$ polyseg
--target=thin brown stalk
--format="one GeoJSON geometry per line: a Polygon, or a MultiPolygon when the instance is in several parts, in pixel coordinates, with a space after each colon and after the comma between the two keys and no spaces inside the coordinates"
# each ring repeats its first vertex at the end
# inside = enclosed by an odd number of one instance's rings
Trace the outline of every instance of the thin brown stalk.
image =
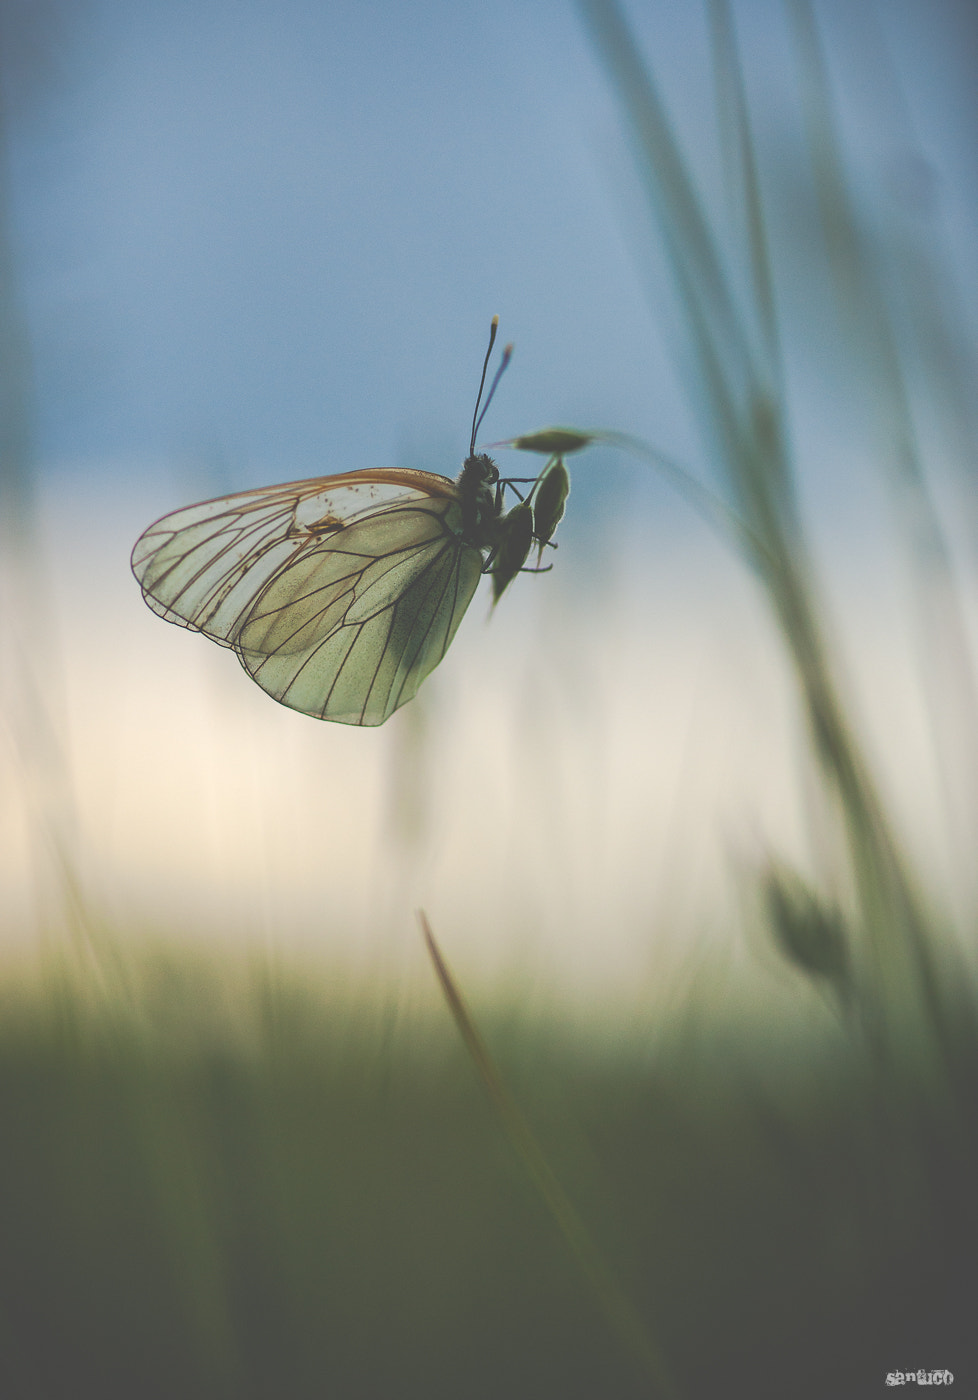
{"type": "Polygon", "coordinates": [[[661,1400],[680,1400],[680,1391],[646,1322],[607,1265],[580,1216],[558,1180],[527,1121],[506,1088],[433,936],[425,911],[419,909],[418,916],[431,960],[456,1026],[502,1126],[523,1167],[577,1261],[598,1304],[611,1326],[644,1368],[661,1400]]]}

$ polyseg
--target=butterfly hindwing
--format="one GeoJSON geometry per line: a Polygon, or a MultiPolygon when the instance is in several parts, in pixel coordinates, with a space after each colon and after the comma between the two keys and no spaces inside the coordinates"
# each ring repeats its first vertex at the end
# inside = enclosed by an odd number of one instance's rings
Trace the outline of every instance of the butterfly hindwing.
{"type": "Polygon", "coordinates": [[[238,647],[239,660],[254,680],[279,701],[314,717],[361,725],[377,725],[414,696],[420,684],[442,659],[476,590],[484,562],[479,551],[447,536],[439,545],[419,544],[415,551],[418,566],[407,586],[399,587],[366,615],[356,611],[353,595],[339,624],[319,627],[320,638],[305,648],[285,647],[263,652],[238,647]]]}

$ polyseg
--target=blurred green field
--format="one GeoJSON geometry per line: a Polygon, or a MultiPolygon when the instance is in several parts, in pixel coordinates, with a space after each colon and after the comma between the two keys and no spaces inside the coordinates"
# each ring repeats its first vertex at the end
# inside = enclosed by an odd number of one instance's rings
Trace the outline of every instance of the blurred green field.
{"type": "MultiPolygon", "coordinates": [[[[0,1393],[12,1400],[81,1395],[106,1397],[637,1396],[657,1393],[597,1307],[565,1243],[520,1168],[446,1016],[393,1016],[309,982],[164,958],[145,966],[127,1008],[100,1007],[64,982],[28,996],[5,989],[0,1027],[0,1239],[0,1393]]],[[[978,1035],[967,1016],[950,1021],[948,1075],[881,1078],[847,1035],[735,1024],[729,1008],[679,1025],[655,1050],[608,1053],[567,1029],[540,1030],[497,1015],[483,1028],[499,1066],[604,1257],[655,1336],[684,1396],[839,1397],[876,1394],[892,1369],[947,1367],[967,1395],[978,1357],[974,1325],[978,1035]]]]}

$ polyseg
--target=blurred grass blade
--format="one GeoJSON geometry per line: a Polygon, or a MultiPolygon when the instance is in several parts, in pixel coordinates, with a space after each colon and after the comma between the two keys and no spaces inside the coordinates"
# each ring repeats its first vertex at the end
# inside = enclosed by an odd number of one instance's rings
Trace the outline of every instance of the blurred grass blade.
{"type": "MultiPolygon", "coordinates": [[[[768,534],[791,534],[793,552],[799,553],[800,544],[792,482],[783,445],[780,412],[772,387],[780,382],[779,370],[760,375],[751,346],[756,335],[738,310],[721,257],[720,243],[704,212],[689,169],[668,124],[660,98],[615,0],[581,0],[582,9],[630,125],[645,194],[660,228],[676,282],[679,304],[688,324],[699,382],[694,388],[703,408],[700,425],[713,435],[713,462],[725,474],[728,489],[754,540],[772,552],[768,534]]],[[[746,174],[755,207],[749,221],[755,284],[770,277],[757,182],[746,174]]],[[[740,145],[741,165],[754,161],[749,132],[745,129],[740,145]]],[[[776,348],[771,308],[766,339],[770,351],[776,348]]],[[[763,557],[751,561],[763,575],[769,562],[763,557]]]]}
{"type": "Polygon", "coordinates": [[[859,351],[885,442],[884,461],[891,475],[894,502],[915,568],[918,639],[925,657],[921,670],[931,718],[930,735],[939,767],[951,831],[960,826],[963,853],[978,846],[978,691],[967,627],[957,595],[951,553],[927,480],[919,448],[910,395],[898,337],[877,263],[862,231],[850,192],[830,97],[828,77],[814,17],[806,0],[792,0],[791,8],[808,123],[812,162],[824,234],[835,282],[838,310],[847,341],[859,351]]]}
{"type": "Polygon", "coordinates": [[[578,1262],[604,1314],[622,1340],[641,1363],[655,1386],[655,1395],[664,1400],[680,1400],[680,1392],[647,1325],[608,1268],[579,1215],[557,1179],[528,1124],[503,1083],[439,949],[423,909],[417,913],[434,969],[461,1037],[510,1142],[524,1168],[578,1262]]]}
{"type": "Polygon", "coordinates": [[[7,152],[4,93],[0,89],[0,654],[0,720],[8,728],[20,773],[19,787],[30,841],[37,931],[43,942],[56,930],[67,929],[71,940],[48,965],[58,969],[69,954],[85,967],[102,994],[109,990],[112,957],[85,894],[76,797],[67,755],[66,724],[60,711],[64,696],[64,673],[38,519],[38,484],[30,415],[34,395],[30,338],[20,288],[7,200],[7,152]]]}
{"type": "Polygon", "coordinates": [[[764,357],[764,375],[771,385],[771,390],[780,402],[781,357],[769,244],[761,195],[755,145],[752,137],[742,68],[737,51],[730,7],[726,0],[710,0],[709,15],[717,92],[718,122],[721,143],[728,146],[724,167],[732,188],[733,201],[744,213],[754,302],[757,310],[764,357]]]}
{"type": "MultiPolygon", "coordinates": [[[[859,990],[863,1023],[880,1060],[923,1063],[943,1052],[941,991],[915,878],[894,836],[839,693],[815,595],[804,530],[797,505],[794,472],[778,401],[755,370],[749,349],[752,337],[739,319],[721,267],[720,240],[707,223],[655,89],[615,0],[581,0],[583,11],[629,123],[645,188],[672,262],[680,303],[686,315],[698,366],[699,394],[708,407],[701,426],[712,434],[742,528],[739,539],[762,580],[801,688],[814,752],[844,833],[858,907],[858,963],[853,979],[859,990]]],[[[754,316],[761,323],[769,350],[776,350],[771,276],[754,152],[726,9],[719,2],[713,10],[715,43],[731,50],[721,61],[740,133],[733,145],[748,206],[746,239],[753,276],[754,316]]],[[[832,217],[833,255],[850,287],[862,273],[853,222],[841,197],[834,145],[821,134],[821,190],[832,217]]],[[[816,83],[817,101],[827,111],[824,89],[816,83]]],[[[902,440],[909,442],[904,396],[902,440]]]]}
{"type": "Polygon", "coordinates": [[[755,392],[756,376],[749,347],[709,223],[651,77],[642,63],[619,6],[612,0],[580,0],[582,12],[626,111],[636,146],[636,155],[644,175],[643,188],[661,228],[693,336],[715,422],[729,443],[736,440],[735,423],[755,392]]]}
{"type": "Polygon", "coordinates": [[[613,76],[637,141],[638,155],[647,172],[646,191],[653,200],[674,264],[710,313],[718,335],[728,338],[731,352],[746,353],[739,322],[718,252],[691,178],[650,75],[643,66],[616,0],[582,0],[582,8],[602,57],[613,76]]]}

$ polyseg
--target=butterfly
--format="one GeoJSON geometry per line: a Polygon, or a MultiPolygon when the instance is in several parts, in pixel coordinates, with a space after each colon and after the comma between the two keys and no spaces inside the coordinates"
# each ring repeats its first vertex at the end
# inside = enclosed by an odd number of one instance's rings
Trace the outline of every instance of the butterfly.
{"type": "Polygon", "coordinates": [[[355,471],[241,492],[177,510],[152,524],[137,540],[130,563],[148,606],[164,619],[199,632],[234,651],[248,675],[279,703],[316,718],[361,726],[377,726],[415,695],[420,685],[443,658],[484,573],[491,574],[495,602],[525,563],[532,545],[549,546],[570,487],[561,459],[552,458],[514,509],[503,512],[503,489],[525,479],[502,480],[491,457],[475,451],[476,434],[513,349],[507,346],[480,415],[479,408],[498,323],[494,317],[474,414],[468,455],[456,480],[421,470],[391,468],[355,471]],[[534,511],[535,494],[544,507],[534,511]]]}

